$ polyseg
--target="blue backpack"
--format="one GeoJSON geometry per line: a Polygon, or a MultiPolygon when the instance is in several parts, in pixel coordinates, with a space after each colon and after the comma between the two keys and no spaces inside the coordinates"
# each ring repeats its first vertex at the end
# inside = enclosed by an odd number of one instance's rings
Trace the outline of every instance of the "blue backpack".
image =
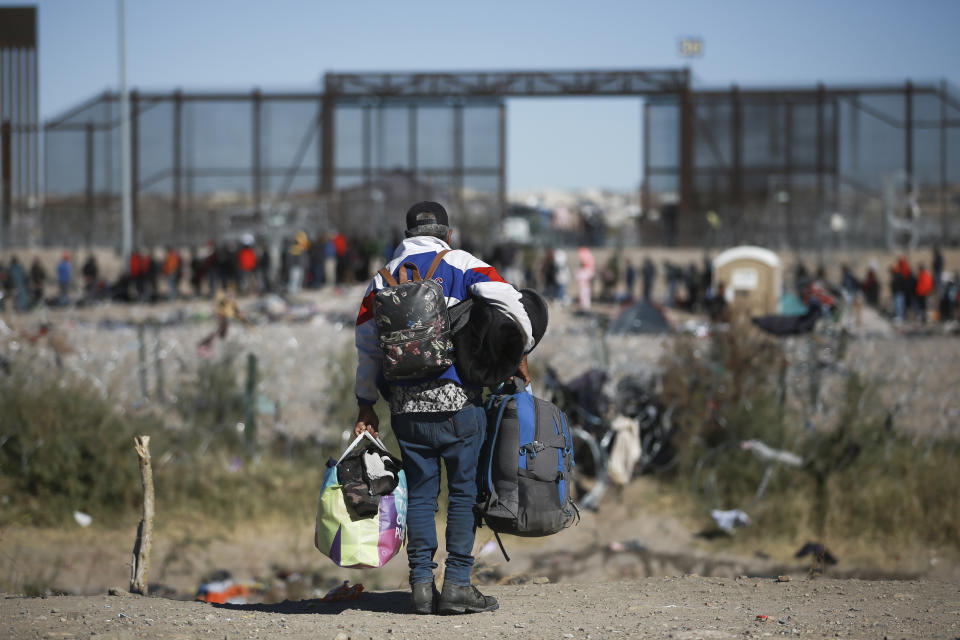
{"type": "Polygon", "coordinates": [[[509,560],[499,537],[500,532],[530,538],[551,535],[579,520],[579,511],[572,498],[573,441],[569,432],[565,415],[553,404],[524,391],[511,394],[492,394],[486,403],[487,431],[479,462],[477,518],[493,530],[506,559],[509,560]]]}

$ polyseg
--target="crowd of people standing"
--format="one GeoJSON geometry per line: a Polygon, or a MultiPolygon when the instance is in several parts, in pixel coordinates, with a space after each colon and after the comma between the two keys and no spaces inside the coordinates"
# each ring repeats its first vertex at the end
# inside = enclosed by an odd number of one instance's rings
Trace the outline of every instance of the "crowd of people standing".
{"type": "MultiPolygon", "coordinates": [[[[51,306],[101,301],[156,302],[185,296],[214,298],[219,291],[240,296],[271,293],[295,294],[299,291],[366,281],[375,265],[387,261],[399,239],[349,238],[338,232],[310,234],[300,231],[274,244],[248,234],[235,241],[209,241],[204,245],[182,249],[174,246],[158,249],[139,248],[132,252],[123,272],[111,281],[103,272],[93,252],[84,257],[77,274],[72,253],[64,251],[51,274],[38,255],[27,265],[15,254],[0,259],[0,307],[22,312],[41,304],[51,306]]],[[[489,259],[511,284],[541,289],[546,298],[588,311],[594,302],[620,304],[641,299],[694,313],[714,314],[723,297],[723,283],[715,282],[711,257],[705,252],[701,259],[682,264],[670,258],[657,262],[652,258],[617,249],[599,261],[587,246],[572,250],[549,247],[539,250],[502,243],[491,250],[489,259]]],[[[858,300],[889,313],[895,322],[957,319],[960,302],[960,273],[950,272],[939,247],[934,247],[929,262],[899,255],[885,272],[872,261],[860,278],[848,264],[841,265],[838,281],[831,281],[822,263],[812,273],[799,258],[793,264],[793,280],[799,296],[811,282],[851,302],[858,300]]]]}
{"type": "Polygon", "coordinates": [[[52,278],[40,257],[35,255],[28,269],[14,252],[6,261],[0,255],[0,309],[8,307],[17,312],[25,312],[39,305],[56,306],[93,303],[98,301],[153,302],[176,299],[185,296],[214,298],[219,291],[240,296],[271,293],[297,294],[305,288],[335,286],[367,280],[372,259],[383,259],[385,252],[379,241],[368,238],[349,238],[338,232],[310,235],[299,230],[294,236],[273,244],[246,234],[238,241],[208,241],[205,245],[186,248],[168,246],[162,249],[139,247],[132,251],[121,272],[111,279],[100,267],[96,255],[91,252],[81,265],[78,282],[71,253],[63,251],[52,278]],[[47,290],[55,283],[55,292],[47,290]]]}

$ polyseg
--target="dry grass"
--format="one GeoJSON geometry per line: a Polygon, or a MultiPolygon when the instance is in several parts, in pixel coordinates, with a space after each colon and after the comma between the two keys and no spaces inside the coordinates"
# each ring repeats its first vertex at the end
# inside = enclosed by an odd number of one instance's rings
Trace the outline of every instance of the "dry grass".
{"type": "Polygon", "coordinates": [[[954,439],[937,439],[908,435],[897,427],[869,380],[850,372],[833,400],[836,404],[815,427],[807,426],[796,404],[784,400],[779,382],[784,356],[777,343],[744,326],[739,326],[706,342],[679,337],[665,359],[665,397],[676,406],[680,426],[678,467],[670,479],[676,489],[692,491],[704,514],[709,508],[741,508],[749,512],[754,524],[739,536],[743,542],[755,544],[779,541],[788,546],[812,539],[841,541],[853,550],[871,547],[881,556],[893,556],[908,548],[940,548],[954,554],[960,550],[960,444],[954,439]],[[768,463],[739,448],[740,441],[756,438],[775,448],[796,452],[804,461],[800,468],[768,463]],[[770,473],[763,493],[758,491],[768,468],[770,473]]]}

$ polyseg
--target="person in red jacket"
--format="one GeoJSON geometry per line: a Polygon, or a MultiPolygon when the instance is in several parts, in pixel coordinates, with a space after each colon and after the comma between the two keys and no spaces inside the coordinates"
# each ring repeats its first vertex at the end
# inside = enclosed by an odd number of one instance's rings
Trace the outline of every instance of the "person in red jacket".
{"type": "Polygon", "coordinates": [[[182,274],[181,263],[181,259],[178,249],[168,245],[162,266],[162,272],[167,284],[168,298],[172,300],[178,298],[179,284],[182,274]]]}
{"type": "Polygon", "coordinates": [[[130,279],[134,284],[136,292],[136,300],[141,301],[144,296],[147,272],[147,266],[146,257],[142,255],[139,250],[135,249],[131,252],[129,259],[129,271],[130,279]]]}
{"type": "Polygon", "coordinates": [[[257,265],[257,256],[255,251],[252,246],[253,242],[253,237],[245,237],[243,246],[238,252],[237,257],[239,272],[239,289],[242,294],[248,294],[253,273],[257,265]]]}
{"type": "Polygon", "coordinates": [[[922,263],[917,269],[916,284],[914,295],[917,315],[921,322],[926,323],[926,315],[927,299],[933,291],[934,283],[932,274],[922,263]]]}

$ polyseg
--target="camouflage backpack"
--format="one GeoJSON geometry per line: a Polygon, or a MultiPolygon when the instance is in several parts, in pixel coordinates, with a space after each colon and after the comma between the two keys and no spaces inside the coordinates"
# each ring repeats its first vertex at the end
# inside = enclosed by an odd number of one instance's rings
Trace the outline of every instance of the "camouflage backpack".
{"type": "Polygon", "coordinates": [[[396,280],[385,267],[379,271],[386,285],[374,295],[374,318],[378,336],[378,344],[384,355],[383,376],[390,381],[412,380],[439,374],[453,365],[453,347],[450,331],[450,320],[442,285],[431,279],[447,250],[437,253],[425,276],[421,278],[418,267],[410,262],[402,264],[396,280]],[[407,269],[412,272],[412,279],[408,279],[407,269]]]}

